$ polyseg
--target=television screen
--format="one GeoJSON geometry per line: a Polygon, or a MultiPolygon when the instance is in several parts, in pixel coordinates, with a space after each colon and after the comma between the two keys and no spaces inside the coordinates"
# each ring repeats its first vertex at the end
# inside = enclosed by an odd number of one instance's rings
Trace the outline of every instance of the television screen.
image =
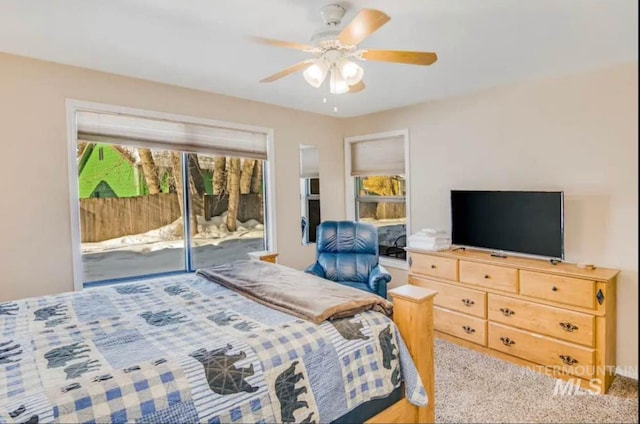
{"type": "Polygon", "coordinates": [[[503,191],[473,191],[451,190],[452,229],[452,243],[456,245],[482,248],[556,258],[564,258],[563,245],[563,192],[503,191]]]}

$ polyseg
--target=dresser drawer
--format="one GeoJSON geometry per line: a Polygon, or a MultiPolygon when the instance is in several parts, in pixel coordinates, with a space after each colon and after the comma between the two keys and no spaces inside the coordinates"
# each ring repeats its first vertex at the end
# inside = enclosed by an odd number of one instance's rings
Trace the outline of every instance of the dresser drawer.
{"type": "Polygon", "coordinates": [[[595,347],[594,331],[595,327],[595,317],[591,315],[539,304],[533,302],[506,297],[494,294],[488,294],[488,314],[489,320],[498,322],[572,342],[588,346],[595,347]]]}
{"type": "Polygon", "coordinates": [[[595,289],[596,285],[594,281],[573,278],[522,270],[520,270],[520,294],[554,302],[588,308],[595,308],[595,289]]]}
{"type": "Polygon", "coordinates": [[[482,319],[463,314],[438,307],[434,307],[434,329],[481,345],[486,346],[486,321],[482,319]]]}
{"type": "Polygon", "coordinates": [[[488,343],[490,348],[543,365],[556,368],[568,373],[584,378],[592,378],[594,372],[595,350],[561,341],[537,334],[491,322],[489,322],[488,343]]]}
{"type": "Polygon", "coordinates": [[[468,284],[472,284],[488,288],[509,292],[516,293],[518,284],[518,273],[517,269],[465,261],[460,261],[460,281],[468,284]]]}
{"type": "Polygon", "coordinates": [[[410,283],[437,291],[438,295],[434,299],[434,304],[450,310],[454,310],[476,316],[482,318],[486,318],[486,293],[479,291],[461,287],[451,284],[442,283],[411,276],[409,280],[410,283]]]}
{"type": "Polygon", "coordinates": [[[409,260],[410,268],[411,273],[418,274],[456,281],[458,276],[458,261],[455,259],[440,257],[426,254],[412,253],[411,252],[409,260]]]}

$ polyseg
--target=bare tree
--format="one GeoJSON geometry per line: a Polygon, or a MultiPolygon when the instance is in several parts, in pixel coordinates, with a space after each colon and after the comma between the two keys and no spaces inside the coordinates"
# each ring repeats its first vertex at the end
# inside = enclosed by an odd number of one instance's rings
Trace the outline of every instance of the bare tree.
{"type": "Polygon", "coordinates": [[[146,181],[149,192],[149,194],[158,194],[161,192],[160,187],[160,183],[158,175],[158,170],[153,157],[151,150],[146,148],[138,148],[138,152],[142,166],[143,173],[146,181]]]}
{"type": "Polygon", "coordinates": [[[240,158],[231,158],[229,162],[228,171],[229,176],[227,190],[229,195],[227,217],[227,229],[232,232],[236,231],[237,228],[236,223],[238,211],[240,191],[240,158]]]}
{"type": "MultiPolygon", "coordinates": [[[[396,177],[388,176],[372,176],[366,178],[363,183],[363,187],[367,192],[382,196],[394,196],[400,194],[400,187],[399,182],[396,177]]],[[[406,213],[404,203],[400,203],[378,202],[376,209],[376,219],[387,219],[404,217],[406,213]]]]}
{"type": "Polygon", "coordinates": [[[250,193],[260,193],[262,185],[263,164],[262,160],[256,160],[252,176],[250,193]]]}
{"type": "MultiPolygon", "coordinates": [[[[172,177],[174,181],[174,185],[176,192],[181,213],[184,214],[184,209],[182,179],[181,154],[176,152],[170,152],[171,164],[171,171],[172,177]]],[[[181,227],[175,231],[174,235],[178,236],[184,231],[181,227]]],[[[183,223],[184,221],[184,215],[183,216],[183,223]]]]}
{"type": "Polygon", "coordinates": [[[240,181],[240,194],[250,194],[253,172],[254,167],[257,160],[248,159],[244,159],[242,162],[240,181]]]}
{"type": "Polygon", "coordinates": [[[213,188],[213,195],[223,195],[226,187],[226,157],[222,156],[218,156],[214,158],[213,188]]]}
{"type": "Polygon", "coordinates": [[[203,174],[199,164],[197,154],[188,154],[189,180],[189,187],[191,202],[191,209],[195,220],[195,216],[200,215],[204,215],[204,196],[206,192],[203,174]]]}
{"type": "Polygon", "coordinates": [[[78,160],[83,154],[85,149],[89,143],[88,143],[85,141],[78,140],[77,143],[77,148],[76,150],[78,160]]]}
{"type": "Polygon", "coordinates": [[[81,175],[84,167],[88,161],[96,145],[95,143],[89,143],[83,142],[82,147],[79,142],[77,147],[78,169],[78,175],[81,175]],[[80,152],[81,146],[82,148],[80,152]]]}

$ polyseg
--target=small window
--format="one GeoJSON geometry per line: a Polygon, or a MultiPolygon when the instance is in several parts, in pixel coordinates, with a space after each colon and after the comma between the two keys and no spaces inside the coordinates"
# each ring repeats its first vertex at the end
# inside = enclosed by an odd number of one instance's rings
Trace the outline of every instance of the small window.
{"type": "Polygon", "coordinates": [[[407,131],[395,131],[387,133],[347,138],[345,142],[347,198],[348,215],[357,221],[375,225],[378,230],[378,244],[380,257],[393,260],[384,263],[391,266],[396,263],[401,267],[405,266],[406,257],[407,215],[408,206],[407,189],[408,162],[406,152],[408,137],[407,131]]]}
{"type": "Polygon", "coordinates": [[[358,221],[370,223],[378,227],[379,255],[405,260],[407,255],[403,247],[406,247],[406,184],[404,176],[395,175],[393,176],[362,176],[356,177],[356,186],[357,192],[355,197],[356,217],[358,221]]]}

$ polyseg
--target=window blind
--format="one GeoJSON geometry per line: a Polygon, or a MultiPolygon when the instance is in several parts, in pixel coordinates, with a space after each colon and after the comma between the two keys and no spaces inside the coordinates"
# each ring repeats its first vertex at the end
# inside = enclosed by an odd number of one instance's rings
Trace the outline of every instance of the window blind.
{"type": "Polygon", "coordinates": [[[133,145],[140,147],[155,148],[170,148],[192,153],[204,153],[267,160],[267,139],[265,134],[261,133],[229,128],[146,118],[128,115],[100,113],[84,111],[79,111],[76,115],[78,134],[78,139],[83,141],[133,145]]]}
{"type": "Polygon", "coordinates": [[[316,146],[301,146],[300,153],[300,178],[319,178],[319,152],[316,146]]]}
{"type": "Polygon", "coordinates": [[[404,175],[405,171],[404,137],[398,136],[396,137],[384,138],[351,143],[351,176],[392,175],[404,175]]]}

